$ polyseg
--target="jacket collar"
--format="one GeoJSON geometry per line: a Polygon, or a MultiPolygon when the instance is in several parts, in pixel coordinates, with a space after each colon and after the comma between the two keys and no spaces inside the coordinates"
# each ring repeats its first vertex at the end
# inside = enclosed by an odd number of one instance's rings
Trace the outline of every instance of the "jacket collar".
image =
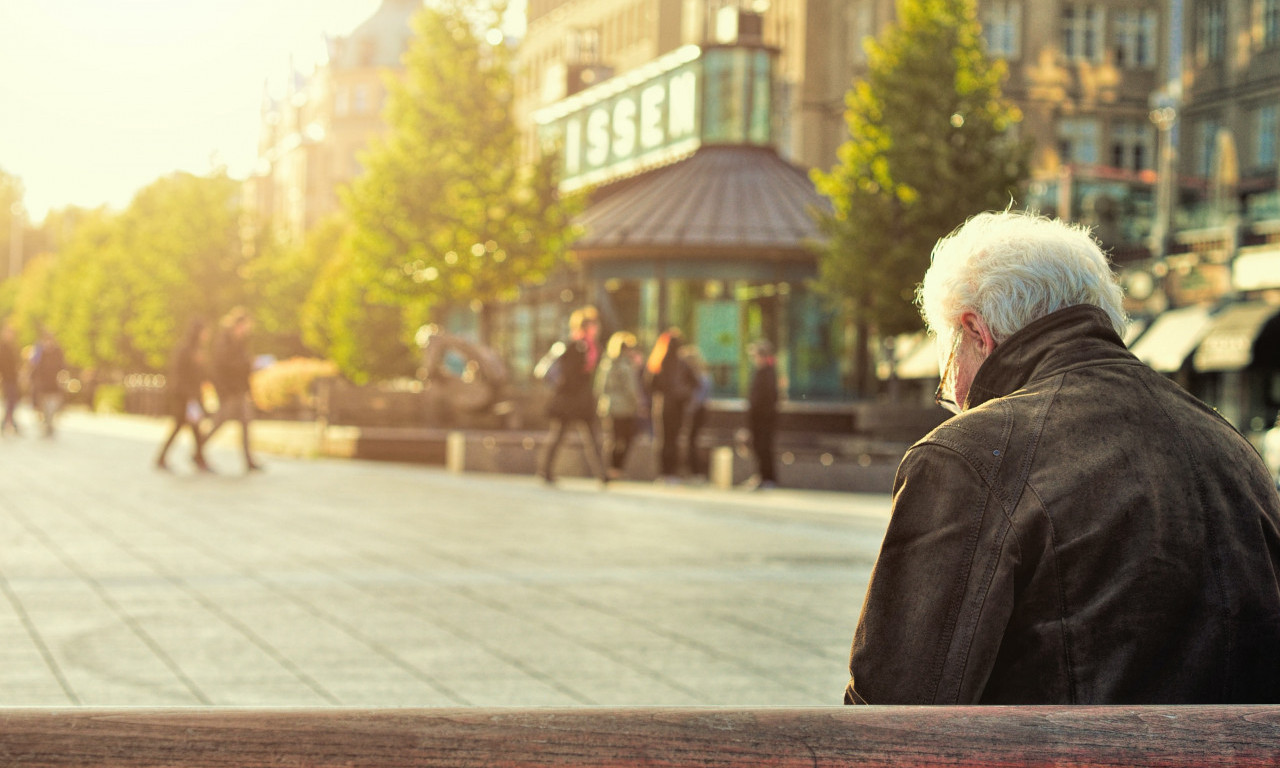
{"type": "Polygon", "coordinates": [[[1000,343],[979,369],[970,388],[966,408],[974,408],[989,400],[1009,395],[1032,381],[1054,375],[1082,364],[1118,360],[1135,360],[1113,328],[1108,316],[1101,308],[1091,305],[1075,305],[1052,313],[1029,324],[1000,343]]]}

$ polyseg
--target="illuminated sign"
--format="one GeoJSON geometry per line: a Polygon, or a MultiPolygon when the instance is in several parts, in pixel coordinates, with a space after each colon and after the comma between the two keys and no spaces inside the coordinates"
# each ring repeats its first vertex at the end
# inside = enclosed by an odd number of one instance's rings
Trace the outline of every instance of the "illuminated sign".
{"type": "Polygon", "coordinates": [[[561,187],[567,190],[601,183],[688,155],[705,142],[767,144],[770,138],[771,52],[761,48],[714,48],[706,50],[688,45],[639,68],[599,84],[535,113],[542,140],[559,142],[563,160],[561,187]]]}

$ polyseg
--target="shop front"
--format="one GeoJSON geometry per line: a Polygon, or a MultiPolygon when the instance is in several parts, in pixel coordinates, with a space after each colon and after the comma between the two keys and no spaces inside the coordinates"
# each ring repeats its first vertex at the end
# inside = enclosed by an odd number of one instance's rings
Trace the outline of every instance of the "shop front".
{"type": "Polygon", "coordinates": [[[751,372],[746,346],[755,339],[768,339],[779,352],[779,369],[785,394],[792,402],[840,400],[845,393],[840,367],[844,342],[841,324],[816,293],[817,261],[811,247],[819,235],[811,212],[823,203],[801,172],[768,150],[732,147],[706,147],[688,159],[637,180],[587,211],[581,220],[586,232],[574,247],[583,268],[590,298],[601,310],[606,329],[631,331],[647,345],[662,331],[675,326],[700,350],[712,373],[714,398],[745,397],[751,372]]]}
{"type": "Polygon", "coordinates": [[[746,346],[755,339],[767,339],[777,348],[781,390],[790,403],[841,401],[848,396],[841,364],[847,346],[842,325],[814,289],[818,273],[815,247],[822,241],[815,215],[830,205],[815,189],[806,171],[779,157],[772,144],[772,50],[757,46],[683,47],[632,76],[604,82],[536,115],[545,141],[557,143],[563,156],[562,185],[566,190],[591,188],[591,203],[578,220],[583,232],[571,248],[581,266],[586,301],[599,307],[606,332],[629,330],[648,346],[667,328],[678,328],[706,359],[713,379],[713,398],[744,398],[752,372],[746,346]]]}

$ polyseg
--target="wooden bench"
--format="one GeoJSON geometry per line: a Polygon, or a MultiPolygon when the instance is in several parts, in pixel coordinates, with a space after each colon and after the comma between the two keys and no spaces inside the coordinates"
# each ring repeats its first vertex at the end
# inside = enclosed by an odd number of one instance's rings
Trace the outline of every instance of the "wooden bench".
{"type": "Polygon", "coordinates": [[[1280,766],[1280,706],[1010,707],[636,708],[511,709],[18,709],[0,710],[0,765],[11,766],[160,766],[182,768],[213,766],[353,766],[548,767],[715,766],[996,766],[1280,766]]]}

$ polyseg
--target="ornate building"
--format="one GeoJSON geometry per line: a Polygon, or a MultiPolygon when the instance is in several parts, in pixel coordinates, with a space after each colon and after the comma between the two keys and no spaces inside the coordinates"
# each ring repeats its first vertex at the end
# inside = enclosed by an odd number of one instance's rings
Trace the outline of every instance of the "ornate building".
{"type": "Polygon", "coordinates": [[[246,185],[250,208],[285,241],[298,242],[318,221],[338,207],[338,189],[360,174],[359,152],[387,128],[381,114],[386,98],[385,73],[402,68],[401,59],[412,37],[411,18],[421,7],[421,0],[384,0],[376,12],[349,34],[327,41],[328,59],[307,75],[293,71],[282,95],[263,95],[258,166],[246,185]]]}

